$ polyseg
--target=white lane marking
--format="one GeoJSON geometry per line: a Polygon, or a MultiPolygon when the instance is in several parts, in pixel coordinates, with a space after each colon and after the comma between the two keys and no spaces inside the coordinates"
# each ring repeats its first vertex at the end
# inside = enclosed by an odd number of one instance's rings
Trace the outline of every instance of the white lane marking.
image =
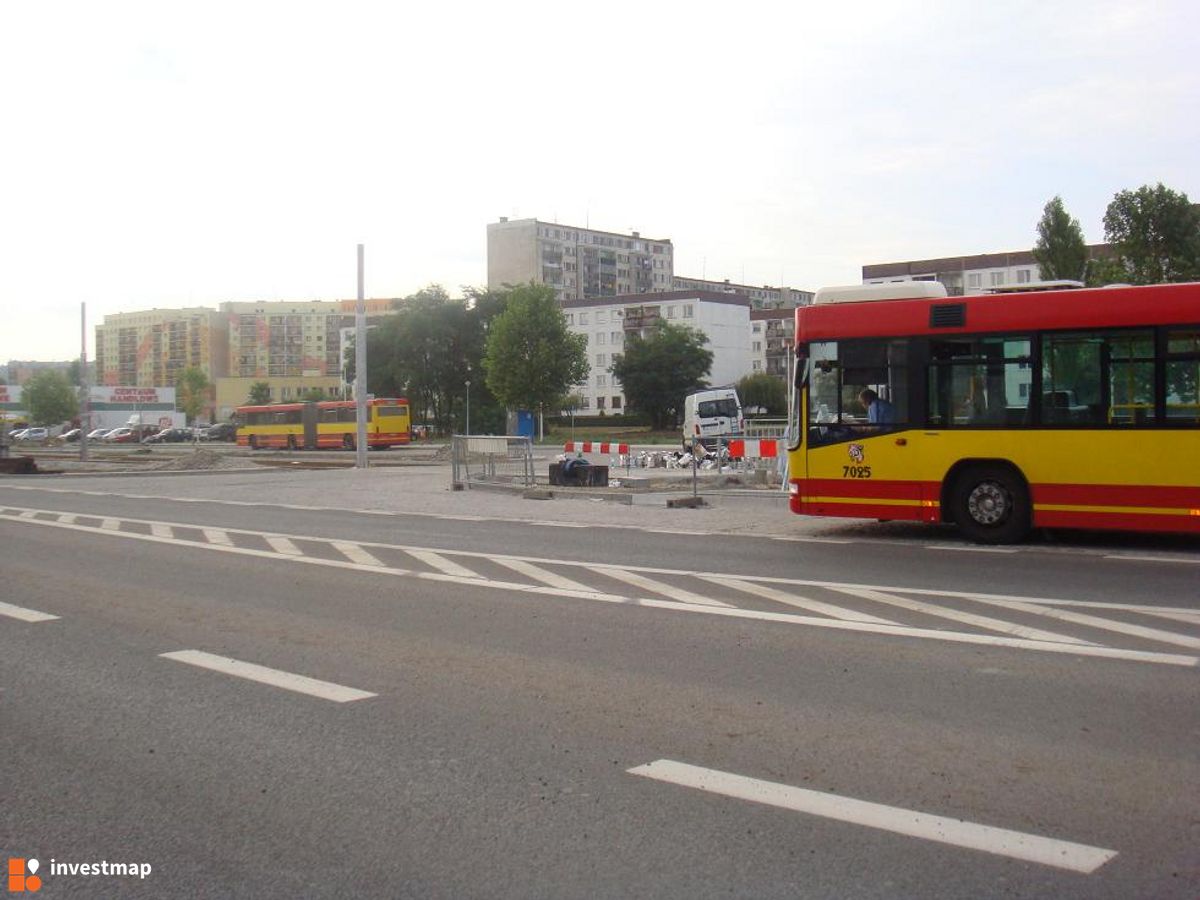
{"type": "Polygon", "coordinates": [[[116,518],[107,517],[102,519],[100,527],[104,530],[115,531],[121,531],[121,520],[116,518]]]}
{"type": "Polygon", "coordinates": [[[58,619],[61,617],[17,606],[0,601],[0,615],[5,616],[29,623],[33,623],[58,619]]]}
{"type": "Polygon", "coordinates": [[[1117,855],[1117,851],[860,800],[663,759],[648,764],[628,769],[631,774],[742,800],[763,804],[908,836],[1085,874],[1091,874],[1117,855]]]}
{"type": "Polygon", "coordinates": [[[1034,614],[1058,620],[1174,645],[1192,649],[1200,649],[1200,638],[1193,637],[1085,614],[1077,613],[1019,600],[991,598],[979,598],[979,602],[1000,607],[1034,614]]]}
{"type": "Polygon", "coordinates": [[[963,623],[1029,640],[1038,640],[1072,644],[1088,644],[1093,643],[1068,636],[1040,630],[993,618],[965,612],[878,591],[849,587],[841,587],[834,590],[849,595],[963,623]]]}
{"type": "Polygon", "coordinates": [[[205,538],[210,544],[218,546],[233,546],[232,540],[225,530],[206,528],[202,530],[205,538]]]}
{"type": "Polygon", "coordinates": [[[155,522],[151,524],[151,532],[154,536],[166,538],[174,538],[174,533],[173,529],[169,524],[155,522]]]}
{"type": "Polygon", "coordinates": [[[506,557],[496,557],[495,562],[529,578],[555,588],[571,591],[593,591],[594,589],[561,575],[552,572],[524,560],[506,557]]]}
{"type": "MultiPolygon", "coordinates": [[[[801,616],[793,614],[685,604],[649,598],[635,598],[590,590],[572,591],[522,583],[462,578],[439,573],[419,572],[393,567],[373,567],[350,562],[312,557],[289,557],[269,551],[199,542],[123,531],[111,533],[114,537],[236,554],[245,556],[436,581],[513,592],[591,600],[640,607],[714,615],[758,621],[783,623],[836,630],[937,640],[941,641],[1189,667],[1200,667],[1200,657],[1196,656],[1088,645],[1025,640],[1017,638],[897,626],[888,626],[801,616]]],[[[97,528],[29,518],[25,523],[96,534],[97,528]]],[[[840,583],[790,581],[783,579],[761,579],[775,582],[815,584],[835,588],[846,586],[840,583]]],[[[911,593],[954,597],[959,592],[907,589],[911,593]]]]}
{"type": "Polygon", "coordinates": [[[286,537],[275,535],[263,535],[266,542],[278,553],[290,556],[304,556],[303,552],[290,539],[286,537]]]}
{"type": "Polygon", "coordinates": [[[864,613],[781,591],[771,587],[735,578],[702,574],[701,578],[729,588],[746,592],[767,599],[804,609],[840,620],[865,622],[895,626],[899,623],[864,613]]]}
{"type": "Polygon", "coordinates": [[[356,543],[335,541],[331,544],[336,550],[344,555],[351,561],[362,565],[378,567],[384,565],[380,560],[356,543]]]}
{"type": "Polygon", "coordinates": [[[1043,599],[1029,602],[1034,602],[1040,605],[1074,607],[1112,611],[1123,611],[1152,616],[1166,618],[1200,626],[1200,610],[1172,607],[1151,606],[1127,603],[1113,603],[1097,601],[1051,600],[1043,599]]]}
{"type": "Polygon", "coordinates": [[[437,552],[426,550],[405,548],[405,552],[427,565],[445,574],[459,577],[477,579],[481,577],[477,573],[446,558],[437,552]]]}
{"type": "Polygon", "coordinates": [[[1200,565],[1200,559],[1196,559],[1176,557],[1159,557],[1116,554],[1112,554],[1102,557],[1106,559],[1124,561],[1147,562],[1180,563],[1194,565],[1200,565]]]}
{"type": "Polygon", "coordinates": [[[32,519],[36,518],[40,511],[34,510],[25,510],[20,513],[18,517],[22,519],[32,519]]]}
{"type": "Polygon", "coordinates": [[[376,696],[376,694],[275,669],[195,650],[185,650],[158,654],[164,658],[273,686],[341,703],[349,702],[376,696]]]}
{"type": "Polygon", "coordinates": [[[57,521],[67,524],[72,524],[76,522],[77,518],[76,514],[62,514],[57,517],[57,521]]]}
{"type": "Polygon", "coordinates": [[[1183,622],[1195,626],[1200,626],[1200,618],[1196,614],[1189,611],[1147,610],[1137,610],[1148,615],[1183,622]]]}
{"type": "Polygon", "coordinates": [[[969,545],[925,545],[924,549],[931,550],[957,551],[968,552],[1003,554],[1014,554],[1020,552],[1019,548],[1005,548],[985,547],[969,545]]]}
{"type": "MultiPolygon", "coordinates": [[[[423,518],[437,520],[530,524],[555,526],[565,524],[553,521],[536,521],[524,518],[419,512],[414,511],[396,512],[390,510],[287,505],[225,499],[177,497],[166,495],[137,495],[119,492],[8,484],[0,484],[0,490],[7,490],[102,497],[141,498],[171,502],[191,502],[259,508],[290,508],[308,510],[319,510],[394,518],[423,518]]],[[[758,539],[800,543],[851,544],[882,544],[896,545],[891,541],[868,538],[822,538],[799,535],[753,535],[758,539]]],[[[1200,565],[1200,559],[1127,555],[1100,555],[1083,548],[1071,548],[1064,553],[1107,559],[1200,565]]],[[[588,524],[583,527],[617,530],[661,533],[662,527],[624,523],[611,523],[602,525],[588,524]]],[[[731,536],[728,531],[673,531],[672,534],[710,536],[714,535],[731,536]]],[[[1037,552],[1028,548],[1020,548],[1015,552],[1037,552]]],[[[805,582],[819,587],[820,582],[805,582]]]]}
{"type": "Polygon", "coordinates": [[[629,584],[642,590],[668,597],[678,602],[708,606],[731,608],[731,604],[711,598],[644,576],[632,571],[616,567],[588,565],[584,567],[595,573],[611,577],[629,584]]]}

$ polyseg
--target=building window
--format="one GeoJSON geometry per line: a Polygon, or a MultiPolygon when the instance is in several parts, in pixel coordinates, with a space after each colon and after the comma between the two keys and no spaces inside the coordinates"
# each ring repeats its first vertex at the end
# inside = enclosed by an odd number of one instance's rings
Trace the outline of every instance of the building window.
{"type": "Polygon", "coordinates": [[[595,359],[595,365],[602,367],[606,365],[606,354],[596,354],[595,359]]]}
{"type": "Polygon", "coordinates": [[[994,287],[1003,284],[1004,280],[1004,273],[1000,272],[992,272],[990,275],[990,285],[994,287]]]}
{"type": "Polygon", "coordinates": [[[667,319],[674,319],[676,316],[676,306],[667,306],[667,319]]]}
{"type": "Polygon", "coordinates": [[[611,397],[611,405],[612,409],[616,410],[622,408],[622,399],[619,395],[611,397]]]}
{"type": "Polygon", "coordinates": [[[691,304],[683,304],[683,318],[694,318],[694,306],[691,304]]]}
{"type": "Polygon", "coordinates": [[[596,340],[597,345],[603,345],[606,343],[607,337],[606,333],[602,332],[599,332],[595,334],[596,340]]]}
{"type": "Polygon", "coordinates": [[[981,286],[982,277],[980,273],[970,273],[967,277],[968,288],[980,288],[981,286]]]}
{"type": "Polygon", "coordinates": [[[602,310],[598,310],[596,313],[595,324],[606,324],[607,320],[607,316],[606,311],[602,310]]]}
{"type": "Polygon", "coordinates": [[[601,410],[605,409],[606,398],[602,396],[596,398],[597,409],[601,410]]]}
{"type": "Polygon", "coordinates": [[[754,341],[752,344],[752,350],[757,353],[762,351],[762,341],[754,341]]]}
{"type": "Polygon", "coordinates": [[[755,322],[752,326],[752,333],[759,334],[762,330],[762,326],[760,322],[755,322]]]}
{"type": "Polygon", "coordinates": [[[1017,271],[1017,283],[1022,284],[1031,282],[1031,269],[1021,269],[1017,271]]]}
{"type": "Polygon", "coordinates": [[[752,360],[752,371],[760,371],[762,368],[762,360],[752,360]]]}
{"type": "Polygon", "coordinates": [[[621,332],[612,332],[610,335],[610,343],[614,345],[620,345],[622,342],[622,336],[621,332]]]}
{"type": "Polygon", "coordinates": [[[588,313],[580,311],[579,315],[578,324],[581,325],[588,325],[588,313]]]}
{"type": "Polygon", "coordinates": [[[599,372],[596,376],[596,387],[607,387],[607,375],[599,372]]]}
{"type": "Polygon", "coordinates": [[[566,324],[569,326],[574,326],[574,313],[565,313],[566,324]]]}
{"type": "Polygon", "coordinates": [[[582,400],[581,409],[585,410],[590,409],[591,402],[589,397],[583,397],[582,400]]]}

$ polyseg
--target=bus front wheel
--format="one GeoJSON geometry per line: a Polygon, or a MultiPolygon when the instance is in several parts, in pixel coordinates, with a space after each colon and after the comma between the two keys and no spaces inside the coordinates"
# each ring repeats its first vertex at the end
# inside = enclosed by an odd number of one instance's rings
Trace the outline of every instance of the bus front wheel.
{"type": "Polygon", "coordinates": [[[248,445],[251,450],[254,451],[258,449],[257,435],[250,435],[248,439],[248,445]]]}
{"type": "Polygon", "coordinates": [[[287,451],[295,451],[297,448],[296,440],[294,435],[287,435],[287,451]]]}
{"type": "Polygon", "coordinates": [[[953,511],[958,528],[971,540],[980,543],[996,544],[1021,542],[1028,534],[1031,527],[1031,506],[1027,487],[1016,472],[1004,466],[977,466],[963,471],[957,479],[953,497],[953,511]]]}
{"type": "Polygon", "coordinates": [[[343,436],[343,448],[347,450],[355,450],[355,438],[349,434],[343,436]]]}

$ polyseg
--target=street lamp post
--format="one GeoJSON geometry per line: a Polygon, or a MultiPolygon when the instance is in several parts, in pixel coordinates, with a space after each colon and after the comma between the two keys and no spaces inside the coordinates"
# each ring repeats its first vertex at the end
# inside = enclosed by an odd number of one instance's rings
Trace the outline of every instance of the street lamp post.
{"type": "Polygon", "coordinates": [[[465,380],[466,396],[466,405],[465,428],[466,435],[470,436],[470,392],[471,380],[465,380]]]}

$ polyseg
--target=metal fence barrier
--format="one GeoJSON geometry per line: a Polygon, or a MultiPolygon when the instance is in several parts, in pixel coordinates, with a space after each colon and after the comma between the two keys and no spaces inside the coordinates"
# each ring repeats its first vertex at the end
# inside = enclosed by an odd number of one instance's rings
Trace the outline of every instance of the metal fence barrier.
{"type": "Polygon", "coordinates": [[[469,488],[472,482],[516,484],[531,488],[535,485],[532,449],[532,438],[523,436],[482,436],[454,435],[452,439],[452,482],[455,490],[469,488]]]}

